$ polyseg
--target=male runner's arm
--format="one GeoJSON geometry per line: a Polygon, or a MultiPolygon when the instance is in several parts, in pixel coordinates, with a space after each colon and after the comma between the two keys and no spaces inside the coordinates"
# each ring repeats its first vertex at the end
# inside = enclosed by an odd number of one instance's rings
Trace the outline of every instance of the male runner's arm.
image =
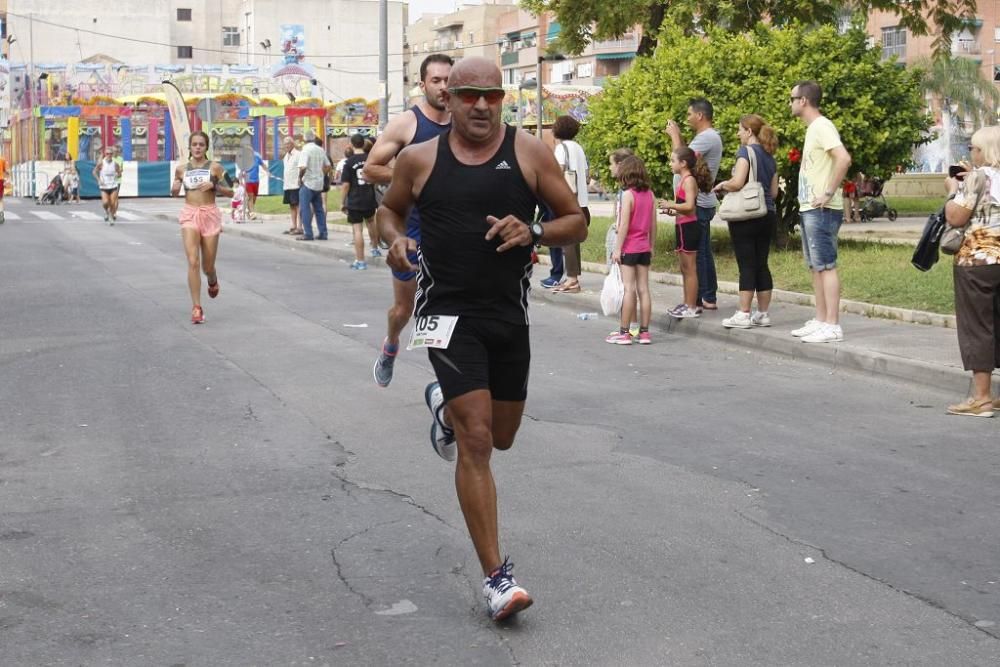
{"type": "MultiPolygon", "coordinates": [[[[586,219],[578,203],[577,195],[572,193],[563,176],[563,172],[553,153],[545,144],[525,133],[519,133],[515,145],[515,152],[525,178],[539,200],[547,203],[554,217],[544,225],[544,233],[540,242],[550,246],[564,246],[583,242],[587,237],[586,219]]],[[[522,221],[511,214],[500,220],[490,215],[486,220],[491,226],[486,235],[487,241],[499,235],[504,242],[497,250],[503,252],[513,247],[531,245],[532,238],[528,221],[522,221]]]]}
{"type": "Polygon", "coordinates": [[[415,202],[413,187],[419,170],[424,166],[421,160],[414,155],[421,152],[410,149],[402,152],[397,159],[392,181],[376,214],[376,221],[381,239],[390,244],[386,260],[387,264],[398,272],[414,271],[418,268],[410,263],[408,255],[417,251],[417,242],[405,235],[406,219],[415,202]]]}
{"type": "Polygon", "coordinates": [[[390,121],[375,143],[366,160],[362,175],[367,182],[375,184],[387,185],[392,181],[394,168],[388,165],[412,139],[416,131],[416,116],[412,113],[407,112],[401,114],[390,121]]]}

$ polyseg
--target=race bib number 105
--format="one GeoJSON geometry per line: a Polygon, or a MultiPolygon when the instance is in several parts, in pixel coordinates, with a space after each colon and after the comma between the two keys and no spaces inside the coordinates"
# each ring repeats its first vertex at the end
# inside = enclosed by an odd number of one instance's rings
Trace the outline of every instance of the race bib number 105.
{"type": "Polygon", "coordinates": [[[447,349],[459,318],[455,316],[435,315],[416,317],[407,349],[410,350],[429,347],[443,349],[447,349]]]}

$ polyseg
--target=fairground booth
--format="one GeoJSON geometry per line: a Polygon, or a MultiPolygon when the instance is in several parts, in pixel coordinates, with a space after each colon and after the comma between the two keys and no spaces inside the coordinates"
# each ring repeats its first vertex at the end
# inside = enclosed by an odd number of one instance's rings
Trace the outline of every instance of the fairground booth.
{"type": "MultiPolygon", "coordinates": [[[[235,176],[235,158],[242,147],[251,146],[265,160],[268,176],[260,179],[260,195],[283,191],[281,145],[286,136],[301,136],[308,128],[324,139],[327,153],[336,163],[355,132],[374,138],[378,132],[379,102],[357,98],[328,103],[317,96],[317,83],[308,64],[285,64],[269,69],[252,65],[128,65],[116,62],[92,62],[69,64],[9,64],[3,61],[0,68],[9,67],[8,93],[10,116],[2,150],[11,166],[7,181],[12,195],[32,197],[44,191],[50,180],[73,163],[80,174],[81,197],[100,196],[91,172],[107,146],[118,148],[124,161],[121,196],[168,196],[178,155],[162,82],[167,79],[182,92],[191,129],[206,131],[211,138],[211,155],[235,176]]],[[[548,127],[558,115],[568,114],[585,122],[589,97],[599,93],[600,87],[542,86],[543,123],[548,127]]],[[[503,104],[503,121],[533,129],[537,123],[538,105],[537,91],[511,87],[503,104]]]]}
{"type": "Polygon", "coordinates": [[[24,65],[11,65],[11,116],[5,149],[10,165],[14,196],[35,196],[72,161],[80,175],[82,197],[98,197],[99,191],[91,173],[106,147],[118,147],[124,162],[121,196],[168,196],[178,155],[161,81],[169,80],[182,91],[191,129],[207,131],[211,139],[211,155],[235,175],[235,158],[242,146],[250,146],[263,157],[270,177],[261,177],[260,195],[282,192],[281,143],[286,136],[301,136],[308,128],[324,139],[329,155],[339,158],[353,133],[374,137],[378,128],[378,102],[355,98],[328,104],[314,95],[315,82],[306,71],[276,76],[259,72],[256,66],[134,66],[82,63],[73,65],[36,65],[32,76],[24,65]]]}

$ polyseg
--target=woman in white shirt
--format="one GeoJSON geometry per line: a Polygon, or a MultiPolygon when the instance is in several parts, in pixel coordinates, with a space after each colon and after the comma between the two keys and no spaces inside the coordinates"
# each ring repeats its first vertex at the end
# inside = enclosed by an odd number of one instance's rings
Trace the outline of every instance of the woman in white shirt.
{"type": "MultiPolygon", "coordinates": [[[[555,148],[555,155],[566,176],[567,183],[576,195],[589,227],[591,217],[588,206],[588,198],[589,168],[586,156],[581,146],[573,140],[580,128],[579,122],[571,116],[565,115],[557,118],[553,126],[553,134],[558,143],[555,148]]],[[[567,280],[553,289],[553,293],[578,293],[582,290],[579,279],[582,272],[581,249],[580,244],[563,247],[567,280]]]]}

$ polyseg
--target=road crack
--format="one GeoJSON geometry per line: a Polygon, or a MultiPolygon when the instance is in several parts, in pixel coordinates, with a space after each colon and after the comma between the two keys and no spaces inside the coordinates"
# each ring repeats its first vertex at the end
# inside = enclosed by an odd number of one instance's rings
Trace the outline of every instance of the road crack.
{"type": "Polygon", "coordinates": [[[816,551],[827,561],[871,581],[930,606],[967,625],[972,629],[996,639],[998,637],[986,629],[976,626],[974,621],[950,610],[942,603],[920,593],[906,589],[873,575],[832,556],[823,548],[803,540],[789,536],[746,514],[740,510],[735,510],[736,514],[742,519],[753,525],[794,545],[807,547],[816,551]]]}

